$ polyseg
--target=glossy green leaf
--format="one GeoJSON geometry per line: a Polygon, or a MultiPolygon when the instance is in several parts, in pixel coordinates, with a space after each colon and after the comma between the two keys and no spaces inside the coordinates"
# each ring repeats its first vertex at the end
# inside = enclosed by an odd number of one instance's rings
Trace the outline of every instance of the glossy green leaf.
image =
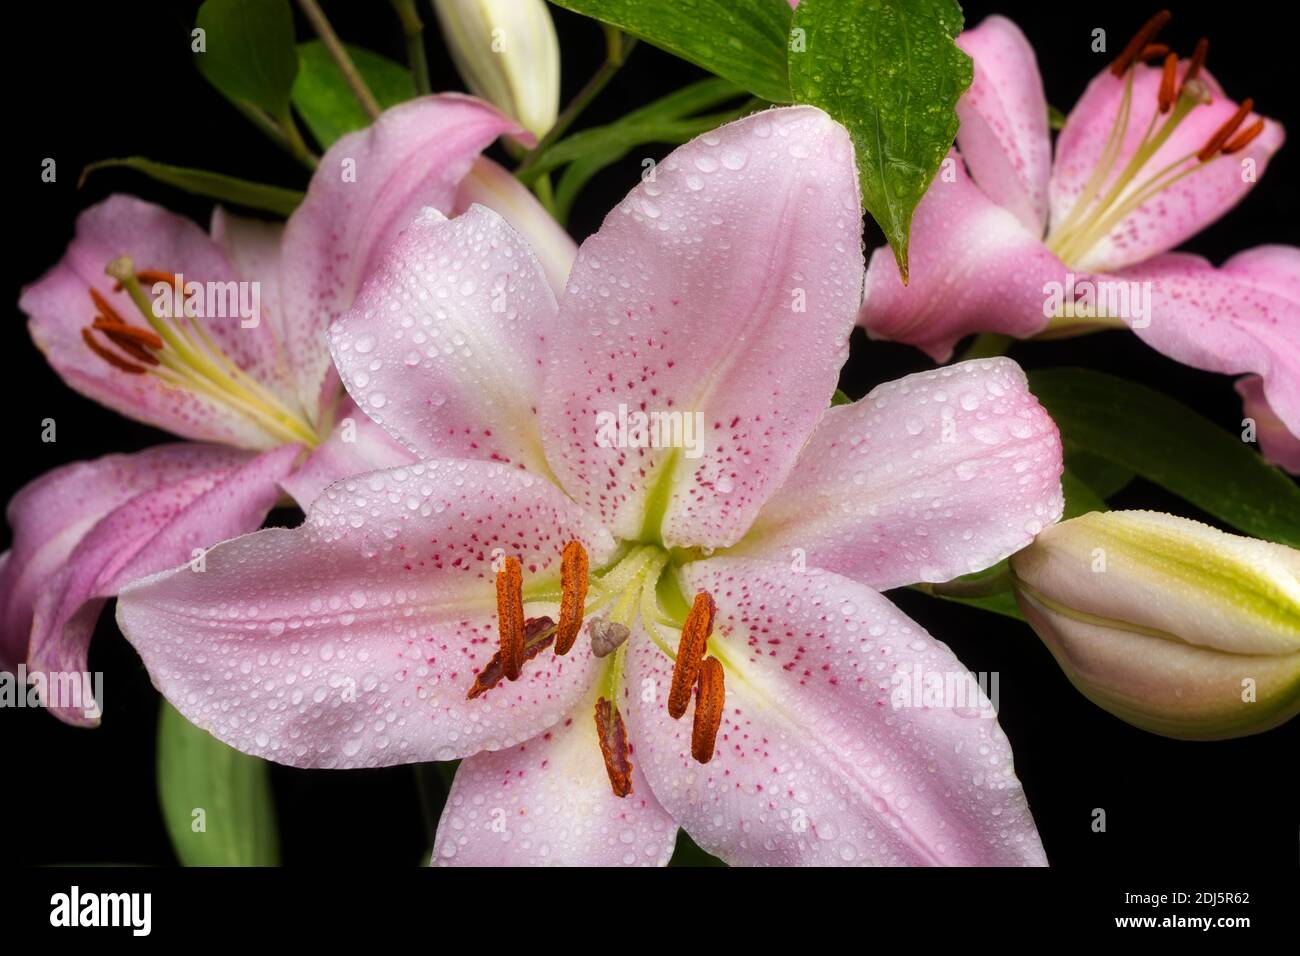
{"type": "Polygon", "coordinates": [[[1135,476],[1132,470],[1079,447],[1067,439],[1063,441],[1065,468],[1100,498],[1108,499],[1128,485],[1135,476]]]}
{"type": "Polygon", "coordinates": [[[952,41],[963,24],[960,9],[953,0],[803,0],[794,13],[788,71],[795,100],[820,107],[847,127],[855,145],[864,205],[883,230],[903,274],[907,275],[908,236],[912,215],[953,142],[958,124],[954,106],[973,78],[971,60],[952,41]]]}
{"type": "Polygon", "coordinates": [[[301,191],[263,184],[209,171],[164,164],[142,157],[127,157],[101,160],[86,167],[82,174],[81,182],[98,169],[125,168],[137,171],[155,180],[175,187],[189,193],[244,207],[270,212],[287,217],[302,200],[304,195],[301,191]]]}
{"type": "Polygon", "coordinates": [[[707,131],[718,124],[711,116],[703,119],[714,124],[700,128],[701,118],[691,118],[695,113],[712,108],[743,95],[743,90],[726,79],[710,78],[676,91],[609,124],[583,130],[555,143],[520,175],[521,182],[530,183],[536,178],[568,163],[593,157],[609,158],[609,162],[617,161],[633,147],[652,142],[682,142],[698,134],[692,130],[707,131]]]}
{"type": "Polygon", "coordinates": [[[736,83],[756,95],[775,103],[792,102],[786,55],[790,35],[791,9],[785,0],[599,0],[552,0],[556,5],[607,23],[736,83]]]}
{"type": "MultiPolygon", "coordinates": [[[[317,39],[298,45],[299,69],[291,93],[293,105],[321,147],[326,149],[341,136],[369,125],[369,118],[323,43],[317,39]]],[[[349,56],[381,107],[386,109],[416,96],[413,78],[407,68],[383,56],[361,48],[346,46],[349,56]]]]}
{"type": "Polygon", "coordinates": [[[1066,468],[1061,478],[1065,501],[1062,520],[1066,520],[1096,511],[1108,511],[1106,503],[1095,491],[1066,468]]]}
{"type": "Polygon", "coordinates": [[[293,20],[288,0],[205,0],[197,14],[196,27],[204,31],[204,51],[194,53],[199,72],[227,98],[252,104],[280,120],[288,115],[290,93],[298,68],[298,57],[294,45],[293,20]]]}
{"type": "Polygon", "coordinates": [[[714,77],[689,85],[626,115],[610,124],[581,131],[553,145],[519,177],[526,183],[567,164],[555,193],[554,212],[559,221],[565,222],[573,204],[581,190],[594,175],[623,158],[634,149],[649,143],[679,144],[737,118],[748,108],[696,116],[699,111],[713,108],[744,95],[744,91],[729,80],[714,77]]]}
{"type": "Polygon", "coordinates": [[[1144,385],[1092,370],[1063,368],[1030,372],[1030,388],[1058,425],[1066,442],[1109,460],[1178,495],[1208,513],[1251,536],[1300,547],[1300,486],[1279,470],[1267,464],[1252,447],[1180,403],[1144,385]]]}
{"type": "Polygon", "coordinates": [[[668,865],[672,867],[704,867],[715,868],[726,867],[725,863],[719,859],[709,854],[698,846],[685,831],[679,829],[674,851],[668,865]]]}
{"type": "Polygon", "coordinates": [[[238,752],[196,727],[164,700],[161,705],[157,742],[157,769],[159,796],[166,827],[179,861],[186,866],[276,866],[279,861],[278,836],[267,762],[238,752]]]}

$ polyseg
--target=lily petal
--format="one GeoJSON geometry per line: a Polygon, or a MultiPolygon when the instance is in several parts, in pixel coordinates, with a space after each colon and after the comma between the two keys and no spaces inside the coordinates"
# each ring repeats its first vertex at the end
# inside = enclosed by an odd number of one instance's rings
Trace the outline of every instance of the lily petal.
{"type": "Polygon", "coordinates": [[[1051,145],[1048,124],[1048,108],[1035,54],[1026,37],[1010,19],[996,15],[985,18],[978,27],[962,32],[955,41],[973,59],[973,81],[956,106],[960,124],[956,141],[975,181],[990,198],[1015,215],[1028,230],[1041,237],[1047,224],[1048,184],[1051,173],[1051,145]]]}
{"type": "MultiPolygon", "coordinates": [[[[255,456],[242,455],[230,463],[212,455],[215,468],[140,492],[108,513],[82,538],[59,571],[44,583],[35,604],[29,658],[29,671],[53,674],[86,672],[88,648],[104,602],[128,582],[192,560],[208,545],[258,528],[279,497],[278,481],[290,471],[301,448],[289,445],[255,456]]],[[[97,725],[99,716],[88,717],[85,701],[77,709],[51,704],[50,711],[69,724],[97,725]]]]}
{"type": "Polygon", "coordinates": [[[546,342],[557,329],[557,307],[541,266],[521,238],[498,214],[478,205],[452,221],[427,206],[393,244],[347,316],[329,329],[331,348],[346,387],[358,406],[412,453],[422,458],[491,459],[548,475],[536,413],[541,397],[546,342]]]}
{"type": "Polygon", "coordinates": [[[1238,254],[1216,269],[1202,257],[1184,253],[1169,253],[1117,274],[1126,279],[1150,284],[1152,305],[1149,323],[1142,327],[1134,324],[1134,331],[1150,346],[1184,364],[1209,371],[1259,374],[1268,404],[1293,435],[1300,435],[1300,296],[1296,287],[1300,282],[1300,249],[1290,246],[1264,246],[1238,254]]]}
{"type": "Polygon", "coordinates": [[[445,212],[452,210],[458,185],[481,150],[502,134],[519,128],[487,103],[467,96],[444,94],[412,100],[387,110],[371,126],[340,138],[323,156],[305,199],[285,224],[282,287],[287,351],[298,358],[298,378],[304,406],[318,408],[321,394],[333,391],[332,365],[323,347],[325,329],[349,308],[363,280],[378,263],[391,242],[423,206],[431,205],[445,212]]]}
{"type": "Polygon", "coordinates": [[[732,553],[832,571],[879,590],[920,582],[940,582],[988,567],[1030,543],[1035,534],[1062,514],[1062,449],[1058,429],[1028,389],[1024,372],[1010,359],[996,358],[966,362],[912,375],[879,386],[859,402],[830,409],[808,443],[786,483],[765,506],[750,533],[732,553]]]}
{"type": "Polygon", "coordinates": [[[507,170],[487,157],[480,157],[461,181],[452,215],[459,216],[475,204],[483,205],[502,216],[525,240],[542,265],[552,289],[557,297],[562,294],[578,248],[570,236],[541,204],[532,192],[507,170]]]}
{"type": "MultiPolygon", "coordinates": [[[[260,307],[258,319],[270,334],[276,353],[276,365],[261,372],[261,382],[271,387],[294,408],[301,408],[294,369],[300,357],[287,353],[281,287],[281,259],[284,224],[239,216],[217,206],[213,212],[210,229],[211,235],[238,275],[258,281],[260,307]]],[[[303,407],[306,419],[314,423],[319,422],[325,409],[317,406],[303,407]]],[[[324,347],[323,341],[312,342],[311,354],[307,358],[314,361],[324,347]]]]}
{"type": "Polygon", "coordinates": [[[991,200],[971,180],[954,151],[919,203],[911,223],[909,283],[904,287],[892,254],[885,246],[874,251],[867,271],[865,294],[859,321],[871,337],[908,343],[921,348],[937,362],[948,361],[958,340],[975,332],[997,332],[1024,339],[1044,329],[1048,320],[1045,311],[1049,283],[1066,281],[1067,269],[1014,215],[991,200]]]}
{"type": "MultiPolygon", "coordinates": [[[[1283,127],[1267,118],[1263,132],[1238,154],[1220,156],[1161,192],[1124,218],[1071,265],[1078,270],[1110,271],[1132,265],[1172,248],[1204,229],[1245,197],[1285,138],[1283,127]]],[[[1051,222],[1061,224],[1085,188],[1105,146],[1120,108],[1125,82],[1106,70],[1096,76],[1071,112],[1057,142],[1056,160],[1050,184],[1051,222]]],[[[1219,127],[1233,115],[1239,105],[1227,97],[1207,69],[1198,75],[1211,91],[1212,103],[1195,106],[1147,162],[1137,180],[1201,149],[1219,127]]],[[[1162,70],[1137,63],[1133,77],[1132,105],[1123,145],[1103,189],[1107,191],[1134,154],[1157,109],[1162,70]]],[[[1243,129],[1262,117],[1253,112],[1244,120],[1243,129]]],[[[1185,60],[1179,66],[1179,77],[1188,68],[1185,60]]]]}
{"type": "Polygon", "coordinates": [[[1300,475],[1300,438],[1290,432],[1269,406],[1265,397],[1261,377],[1252,375],[1243,377],[1235,383],[1236,390],[1242,398],[1244,414],[1255,421],[1258,443],[1265,459],[1293,474],[1300,475]]]}
{"type": "Polygon", "coordinates": [[[541,410],[550,463],[567,490],[622,537],[660,534],[666,544],[725,545],[738,541],[765,498],[789,470],[797,450],[828,403],[844,359],[862,280],[860,204],[848,132],[817,108],[795,107],[758,113],[703,135],[673,152],[609,214],[600,230],[582,245],[560,304],[561,318],[541,410]],[[677,413],[705,426],[698,458],[680,448],[620,447],[601,433],[599,416],[617,416],[621,405],[633,411],[677,413]],[[641,528],[653,488],[666,504],[650,510],[649,527],[641,528]]]}
{"type": "Polygon", "coordinates": [[[431,863],[444,866],[666,866],[675,845],[677,825],[658,803],[634,761],[631,794],[621,799],[612,793],[598,740],[594,715],[598,691],[595,687],[585,702],[550,730],[516,747],[473,755],[460,762],[439,826],[431,863]]]}
{"type": "Polygon", "coordinates": [[[224,446],[177,443],[162,445],[132,454],[119,454],[67,465],[47,472],[19,490],[10,501],[6,512],[14,543],[0,574],[0,668],[11,669],[28,656],[33,611],[37,598],[87,533],[105,516],[138,495],[168,486],[181,484],[206,474],[235,468],[250,457],[245,453],[224,446]]]}
{"type": "Polygon", "coordinates": [[[306,460],[280,483],[305,513],[324,489],[337,481],[369,472],[389,469],[415,463],[418,459],[394,440],[378,425],[358,409],[351,399],[345,396],[341,401],[336,416],[338,421],[328,438],[311,451],[306,460]]]}
{"type": "Polygon", "coordinates": [[[805,575],[767,562],[711,559],[682,568],[683,591],[708,590],[717,599],[718,615],[711,647],[725,663],[725,710],[712,760],[702,766],[691,757],[691,723],[669,718],[660,692],[654,702],[644,702],[643,687],[668,688],[672,664],[653,642],[639,635],[627,654],[624,698],[629,709],[629,731],[655,796],[701,847],[731,864],[808,865],[1043,865],[1046,859],[1020,784],[1014,774],[1010,745],[993,717],[980,714],[987,701],[975,693],[962,706],[902,699],[915,681],[965,680],[968,673],[951,653],[873,590],[833,574],[805,575]]]}
{"type": "MultiPolygon", "coordinates": [[[[89,295],[93,288],[127,321],[140,326],[144,321],[125,292],[113,292],[113,281],[104,272],[107,263],[120,256],[129,255],[137,268],[185,275],[186,281],[222,283],[260,278],[238,275],[216,242],[191,221],[154,205],[128,196],[114,195],[79,214],[74,238],[62,259],[36,282],[24,288],[18,305],[29,317],[29,332],[52,366],[71,388],[129,417],[191,439],[264,450],[281,441],[232,408],[190,390],[170,387],[154,375],[122,373],[88,348],[81,334],[99,312],[89,295]]],[[[233,362],[258,381],[272,387],[283,378],[279,348],[270,323],[243,329],[239,316],[204,318],[202,327],[233,362]]]]}
{"type": "Polygon", "coordinates": [[[561,549],[571,539],[582,541],[598,565],[613,555],[613,539],[550,484],[515,468],[488,462],[441,460],[345,480],[325,490],[299,529],[269,529],[217,546],[207,554],[204,574],[180,568],[126,587],[118,601],[118,625],[142,657],[156,686],[187,718],[243,752],[299,767],[347,768],[455,758],[528,740],[561,719],[587,694],[594,671],[591,654],[544,655],[529,663],[521,678],[469,702],[465,694],[496,648],[493,550],[519,555],[529,582],[558,574],[561,549]]]}

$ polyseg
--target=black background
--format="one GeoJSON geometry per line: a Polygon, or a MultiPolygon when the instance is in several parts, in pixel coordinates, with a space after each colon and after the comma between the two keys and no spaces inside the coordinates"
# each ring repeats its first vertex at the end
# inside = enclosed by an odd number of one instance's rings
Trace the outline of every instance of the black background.
{"type": "MultiPolygon", "coordinates": [[[[188,38],[197,2],[7,4],[5,14],[8,124],[5,269],[9,300],[1,348],[8,434],[0,492],[5,498],[50,467],[111,452],[141,449],[168,438],[74,394],[50,370],[28,338],[16,295],[63,254],[77,212],[115,190],[135,193],[207,222],[211,204],[123,171],[100,172],[78,191],[77,176],[83,165],[100,158],[136,154],[302,188],[306,175],[231,109],[192,67],[188,38]],[[58,421],[58,444],[40,442],[41,419],[58,421]],[[41,162],[48,156],[58,161],[57,183],[41,182],[41,162]]],[[[1001,673],[1001,721],[1015,748],[1017,767],[1053,865],[1121,873],[1138,868],[1220,867],[1227,873],[1296,865],[1300,788],[1295,771],[1300,721],[1262,736],[1218,743],[1183,743],[1144,734],[1094,708],[1071,688],[1029,628],[1014,621],[900,591],[892,597],[973,669],[1001,673]],[[1091,832],[1092,809],[1107,810],[1108,832],[1091,832]]],[[[138,660],[106,613],[91,649],[91,669],[105,671],[105,720],[95,732],[66,727],[41,711],[0,711],[0,765],[4,766],[2,859],[9,863],[174,863],[158,811],[153,772],[157,696],[138,660]]],[[[430,844],[411,769],[310,773],[276,767],[274,777],[286,864],[417,864],[430,844]]],[[[1185,53],[1202,33],[1211,39],[1209,66],[1234,99],[1254,96],[1258,109],[1296,130],[1294,31],[1277,23],[1266,4],[1180,4],[1163,37],[1185,53]]],[[[1066,111],[1109,57],[1090,52],[1091,30],[1106,28],[1112,56],[1154,8],[1132,3],[971,3],[965,5],[968,26],[996,10],[1018,21],[1038,53],[1050,102],[1066,111]]],[[[1018,344],[1011,354],[1027,367],[1084,364],[1152,384],[1196,408],[1228,430],[1238,430],[1242,411],[1229,379],[1184,368],[1150,351],[1130,334],[1107,334],[1053,343],[1018,344]]],[[[1247,201],[1187,245],[1217,262],[1256,243],[1297,241],[1299,147],[1283,148],[1247,201]]],[[[602,123],[703,75],[694,68],[643,43],[578,125],[602,123]]],[[[403,39],[387,2],[326,0],[325,10],[344,39],[404,61],[403,39]]],[[[841,385],[855,399],[876,384],[931,365],[921,353],[908,347],[867,342],[857,333],[841,385]]],[[[572,231],[581,240],[638,179],[641,158],[669,151],[663,147],[641,150],[596,178],[573,210],[572,231]]],[[[604,56],[601,33],[590,21],[554,9],[561,40],[565,98],[575,92],[604,56]]],[[[1112,503],[1118,507],[1154,507],[1202,518],[1195,510],[1138,480],[1112,503]]],[[[434,90],[461,88],[431,22],[426,31],[434,90]]],[[[277,512],[272,520],[296,524],[296,512],[277,512]]],[[[868,246],[881,241],[869,223],[868,246]]]]}

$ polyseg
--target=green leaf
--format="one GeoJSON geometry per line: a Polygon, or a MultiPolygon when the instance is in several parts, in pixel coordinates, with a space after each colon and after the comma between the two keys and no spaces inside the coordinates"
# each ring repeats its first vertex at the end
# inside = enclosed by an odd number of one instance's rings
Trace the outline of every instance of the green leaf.
{"type": "Polygon", "coordinates": [[[1122,490],[1133,480],[1134,474],[1132,470],[1079,447],[1068,439],[1063,441],[1065,468],[1100,498],[1107,499],[1122,490]]]}
{"type": "MultiPolygon", "coordinates": [[[[714,107],[743,95],[743,91],[729,80],[710,78],[680,89],[607,125],[585,129],[550,146],[519,178],[526,184],[566,163],[594,156],[610,156],[617,153],[610,162],[616,161],[636,146],[651,142],[683,142],[682,135],[700,124],[700,119],[686,119],[693,114],[714,107]]],[[[704,117],[705,121],[717,122],[711,117],[704,117]]],[[[702,132],[714,127],[703,127],[702,132]]],[[[687,138],[698,134],[690,132],[687,138]]]]}
{"type": "Polygon", "coordinates": [[[1106,502],[1091,488],[1066,468],[1061,478],[1065,500],[1062,521],[1092,512],[1109,510],[1106,502]]]}
{"type": "Polygon", "coordinates": [[[1063,129],[1067,120],[1066,114],[1058,108],[1049,104],[1048,107],[1048,121],[1050,129],[1055,130],[1059,130],[1063,129]]]}
{"type": "Polygon", "coordinates": [[[864,205],[882,229],[893,250],[902,276],[907,279],[908,237],[912,215],[953,142],[958,124],[954,106],[973,78],[970,58],[952,42],[963,22],[955,0],[802,0],[793,17],[795,45],[789,55],[790,83],[796,99],[820,107],[848,128],[856,150],[864,205]],[[806,50],[799,50],[800,30],[806,50]]]}
{"type": "Polygon", "coordinates": [[[730,79],[756,95],[775,103],[793,102],[785,57],[790,36],[791,10],[786,0],[607,0],[552,0],[556,5],[612,25],[722,77],[730,79]]]}
{"type": "Polygon", "coordinates": [[[293,19],[288,0],[205,0],[197,14],[196,27],[205,31],[204,51],[195,53],[197,68],[211,84],[229,99],[253,104],[281,121],[288,115],[290,93],[298,67],[298,57],[294,46],[293,19]]]}
{"type": "MultiPolygon", "coordinates": [[[[312,40],[298,45],[299,70],[291,94],[293,105],[321,147],[326,149],[344,134],[366,127],[370,120],[321,40],[312,40]]],[[[354,64],[381,107],[386,109],[416,96],[413,78],[407,68],[383,56],[348,44],[346,48],[354,64]]]]}
{"type": "Polygon", "coordinates": [[[932,593],[932,595],[950,601],[974,607],[1020,621],[1026,621],[1017,604],[1012,591],[1008,590],[991,595],[974,597],[961,597],[932,593]]]}
{"type": "Polygon", "coordinates": [[[679,829],[674,852],[669,862],[669,867],[709,867],[713,868],[726,867],[725,863],[709,854],[698,846],[685,831],[679,829]]]}
{"type": "Polygon", "coordinates": [[[157,770],[159,795],[166,827],[179,860],[184,866],[276,866],[279,861],[278,837],[267,762],[228,747],[195,726],[164,700],[161,705],[157,744],[157,770]]]}
{"type": "Polygon", "coordinates": [[[1231,526],[1253,536],[1300,547],[1300,486],[1264,460],[1249,446],[1180,403],[1148,387],[1106,374],[1083,369],[1059,368],[1029,373],[1030,388],[1058,425],[1066,442],[1117,464],[1170,491],[1231,526]]]}
{"type": "Polygon", "coordinates": [[[556,190],[554,212],[560,222],[565,222],[576,197],[592,176],[626,156],[634,148],[651,142],[679,144],[734,119],[749,107],[718,114],[691,115],[742,96],[745,92],[731,81],[716,77],[700,81],[669,94],[607,125],[583,130],[551,146],[536,162],[519,176],[526,184],[562,165],[568,164],[556,190]]]}
{"type": "Polygon", "coordinates": [[[101,169],[124,168],[135,170],[155,180],[194,194],[233,204],[286,216],[292,213],[305,196],[301,191],[263,184],[209,171],[164,164],[142,157],[126,157],[105,159],[88,165],[82,172],[79,187],[91,173],[101,169]]]}

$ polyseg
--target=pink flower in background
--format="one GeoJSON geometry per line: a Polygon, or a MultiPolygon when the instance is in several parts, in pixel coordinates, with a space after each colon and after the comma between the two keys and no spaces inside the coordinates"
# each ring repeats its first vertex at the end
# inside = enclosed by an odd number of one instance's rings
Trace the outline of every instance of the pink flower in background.
{"type": "MultiPolygon", "coordinates": [[[[560,284],[567,238],[557,239],[558,227],[532,229],[544,213],[500,183],[503,173],[477,154],[513,124],[487,105],[464,96],[427,97],[389,110],[370,129],[345,136],[325,154],[304,201],[283,226],[234,216],[218,207],[209,232],[155,205],[117,194],[83,213],[64,258],[20,296],[32,336],[61,377],[76,390],[126,415],[170,432],[189,441],[65,466],[36,479],[15,496],[7,510],[15,544],[0,560],[0,666],[10,669],[25,661],[32,672],[84,672],[88,645],[103,601],[131,579],[191,560],[199,549],[258,527],[285,487],[305,506],[323,486],[344,475],[409,460],[409,456],[345,402],[328,354],[326,327],[350,306],[362,280],[415,211],[429,203],[450,213],[474,200],[493,201],[517,221],[527,220],[560,284]],[[221,316],[188,317],[155,309],[155,296],[181,279],[222,295],[221,316]],[[332,430],[336,420],[357,419],[345,434],[332,430]],[[343,163],[354,163],[355,177],[343,176],[343,163]]],[[[54,706],[55,713],[72,723],[96,723],[81,710],[54,706]]]]}
{"type": "Polygon", "coordinates": [[[1060,436],[1008,359],[964,363],[883,385],[857,403],[828,409],[860,299],[863,266],[857,178],[848,134],[819,110],[801,106],[756,114],[691,141],[660,163],[582,246],[558,304],[529,245],[495,213],[478,206],[452,221],[428,209],[399,238],[331,336],[334,360],[355,403],[423,462],[338,481],[315,502],[301,528],[264,530],[212,548],[202,575],[183,567],[130,585],[118,599],[118,622],[162,692],[189,719],[238,749],[297,767],[351,768],[462,758],[434,844],[435,863],[665,864],[679,827],[727,863],[1043,864],[1045,858],[1003,733],[975,701],[899,701],[899,686],[967,673],[956,657],[877,592],[981,569],[1024,546],[1062,511],[1060,436]],[[601,419],[619,411],[700,417],[705,431],[696,455],[679,444],[602,436],[601,419]]]}
{"type": "MultiPolygon", "coordinates": [[[[944,362],[960,338],[988,330],[1022,338],[1128,325],[1150,346],[1187,365],[1230,374],[1251,373],[1258,413],[1281,422],[1294,438],[1300,429],[1300,249],[1266,245],[1234,256],[1217,269],[1199,256],[1168,251],[1212,223],[1245,196],[1284,140],[1282,126],[1229,99],[1204,65],[1206,43],[1184,61],[1152,41],[1167,15],[1153,19],[1112,67],[1099,73],[1070,114],[1052,153],[1043,85],[1029,41],[1010,20],[993,15],[957,40],[974,61],[974,82],[958,104],[960,153],[936,179],[918,207],[911,227],[911,282],[904,288],[889,250],[877,250],[870,263],[860,321],[873,337],[909,342],[944,362]],[[1052,289],[1095,292],[1097,301],[1072,313],[1049,301],[1052,289]],[[1129,307],[1108,311],[1100,297],[1130,294],[1129,307]]],[[[1295,465],[1273,442],[1262,449],[1280,463],[1295,465]]]]}

